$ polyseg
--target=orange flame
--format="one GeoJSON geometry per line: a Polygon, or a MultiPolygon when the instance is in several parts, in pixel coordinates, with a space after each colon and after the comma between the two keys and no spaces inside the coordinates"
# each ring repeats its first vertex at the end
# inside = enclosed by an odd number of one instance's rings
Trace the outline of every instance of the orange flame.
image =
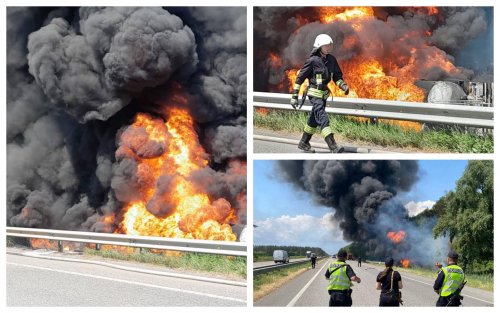
{"type": "Polygon", "coordinates": [[[356,7],[352,8],[344,7],[319,7],[320,21],[323,23],[331,23],[335,21],[346,21],[354,19],[361,18],[361,19],[365,17],[374,16],[374,12],[372,8],[366,7],[356,7]]]}
{"type": "Polygon", "coordinates": [[[127,203],[121,222],[115,232],[134,235],[157,236],[161,237],[233,241],[237,239],[229,223],[237,223],[236,211],[226,199],[221,198],[213,200],[189,179],[191,174],[206,167],[208,163],[207,154],[199,143],[192,118],[185,109],[172,108],[167,111],[168,119],[165,123],[161,118],[155,118],[148,114],[139,113],[131,127],[122,133],[120,139],[122,146],[116,151],[117,159],[128,157],[133,159],[138,163],[136,176],[139,183],[140,193],[140,199],[127,203]],[[153,144],[160,145],[162,149],[151,155],[137,155],[140,148],[153,144]],[[171,181],[169,190],[160,190],[156,187],[161,183],[162,177],[168,177],[171,181]],[[153,204],[157,209],[152,211],[147,209],[153,204]]]}
{"type": "Polygon", "coordinates": [[[400,260],[400,263],[403,268],[409,268],[411,263],[412,262],[408,259],[404,259],[400,260]]]}
{"type": "Polygon", "coordinates": [[[403,231],[401,230],[397,232],[389,231],[386,236],[389,239],[394,243],[398,244],[402,242],[406,236],[406,233],[403,231]]]}

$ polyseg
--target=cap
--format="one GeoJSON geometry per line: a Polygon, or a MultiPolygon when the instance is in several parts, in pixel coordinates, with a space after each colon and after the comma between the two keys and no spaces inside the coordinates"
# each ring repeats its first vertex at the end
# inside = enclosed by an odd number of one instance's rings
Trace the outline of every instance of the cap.
{"type": "Polygon", "coordinates": [[[454,259],[458,259],[459,256],[458,255],[455,251],[451,250],[450,252],[449,250],[448,256],[447,254],[448,258],[454,259]]]}
{"type": "Polygon", "coordinates": [[[348,257],[347,256],[347,251],[344,249],[342,248],[338,251],[337,256],[337,257],[344,258],[348,257]]]}
{"type": "Polygon", "coordinates": [[[385,261],[385,266],[390,267],[394,265],[394,261],[392,257],[388,257],[385,261]]]}

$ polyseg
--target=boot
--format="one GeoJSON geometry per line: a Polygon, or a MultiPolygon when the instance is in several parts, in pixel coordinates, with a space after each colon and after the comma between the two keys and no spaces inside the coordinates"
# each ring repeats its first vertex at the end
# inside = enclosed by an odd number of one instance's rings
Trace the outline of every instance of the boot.
{"type": "Polygon", "coordinates": [[[333,134],[330,134],[325,137],[325,140],[329,148],[331,153],[341,153],[344,151],[344,147],[340,146],[337,145],[334,138],[333,134]]]}
{"type": "Polygon", "coordinates": [[[310,145],[309,142],[312,137],[312,134],[311,134],[304,132],[300,141],[298,145],[298,148],[307,152],[309,152],[312,150],[310,145]]]}

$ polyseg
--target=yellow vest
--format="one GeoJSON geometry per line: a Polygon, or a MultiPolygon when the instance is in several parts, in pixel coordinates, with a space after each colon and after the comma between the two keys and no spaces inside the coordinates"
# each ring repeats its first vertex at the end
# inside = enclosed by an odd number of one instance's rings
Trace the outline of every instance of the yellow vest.
{"type": "Polygon", "coordinates": [[[443,298],[451,295],[459,289],[463,283],[465,279],[465,275],[463,270],[459,266],[455,265],[450,265],[450,266],[442,268],[445,277],[442,285],[440,294],[443,298]]]}
{"type": "Polygon", "coordinates": [[[347,266],[345,262],[341,261],[337,261],[331,263],[328,270],[331,274],[329,279],[329,283],[328,290],[347,290],[350,288],[351,284],[350,278],[348,277],[346,272],[347,266]]]}

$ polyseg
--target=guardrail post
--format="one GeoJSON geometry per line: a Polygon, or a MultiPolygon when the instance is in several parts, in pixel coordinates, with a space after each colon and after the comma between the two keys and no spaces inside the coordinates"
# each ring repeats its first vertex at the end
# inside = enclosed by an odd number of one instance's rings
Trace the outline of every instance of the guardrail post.
{"type": "Polygon", "coordinates": [[[63,252],[63,245],[61,240],[58,240],[58,252],[63,252]]]}
{"type": "Polygon", "coordinates": [[[101,245],[98,243],[95,244],[95,249],[96,251],[100,251],[101,249],[101,245]]]}

